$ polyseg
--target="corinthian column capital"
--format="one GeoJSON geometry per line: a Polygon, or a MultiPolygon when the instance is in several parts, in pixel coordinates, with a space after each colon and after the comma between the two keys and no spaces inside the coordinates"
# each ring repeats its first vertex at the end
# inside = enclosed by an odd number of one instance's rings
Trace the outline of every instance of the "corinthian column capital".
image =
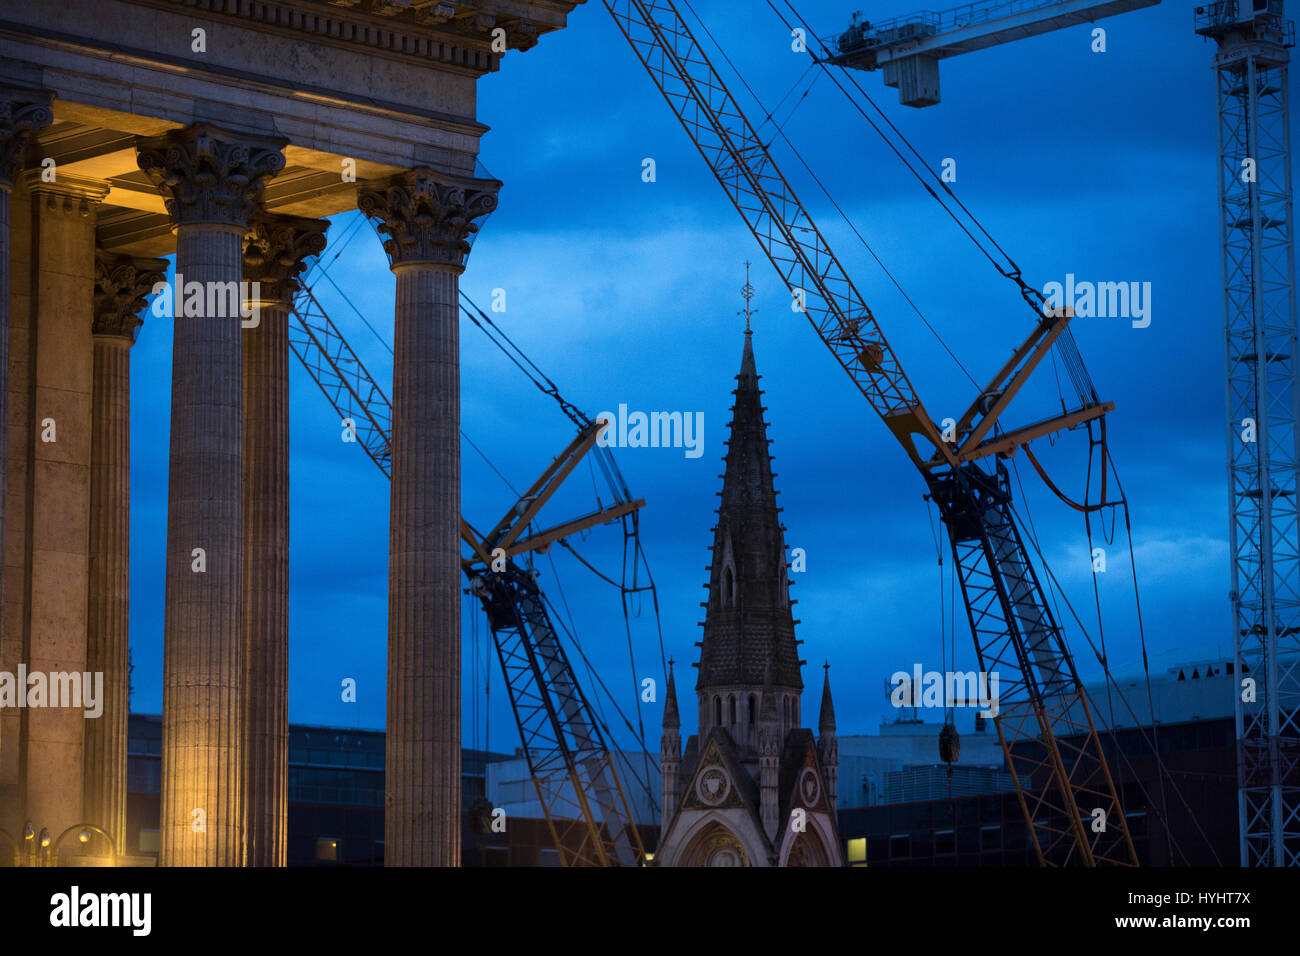
{"type": "Polygon", "coordinates": [[[305,268],[307,259],[320,254],[326,246],[325,234],[329,226],[328,221],[256,212],[251,217],[246,233],[243,256],[244,279],[260,283],[261,300],[288,303],[301,287],[298,278],[305,268]]]}
{"type": "Polygon", "coordinates": [[[97,251],[95,260],[94,314],[92,325],[92,335],[122,337],[132,344],[142,321],[140,315],[155,284],[164,281],[168,264],[165,259],[139,259],[97,251]]]}
{"type": "Polygon", "coordinates": [[[0,188],[9,188],[22,165],[23,153],[32,133],[52,123],[53,119],[51,104],[54,93],[47,91],[0,85],[0,188]]]}
{"type": "Polygon", "coordinates": [[[500,181],[442,175],[426,168],[419,168],[393,176],[385,186],[360,190],[357,207],[368,217],[380,220],[379,231],[387,236],[384,245],[392,267],[416,263],[440,265],[461,272],[470,247],[469,237],[478,231],[479,225],[473,221],[496,209],[500,181]]]}
{"type": "Polygon", "coordinates": [[[196,124],[155,137],[137,139],[138,163],[162,194],[168,211],[175,225],[209,224],[245,227],[264,189],[265,181],[286,166],[282,150],[288,143],[287,139],[255,136],[228,132],[205,124],[196,124]]]}

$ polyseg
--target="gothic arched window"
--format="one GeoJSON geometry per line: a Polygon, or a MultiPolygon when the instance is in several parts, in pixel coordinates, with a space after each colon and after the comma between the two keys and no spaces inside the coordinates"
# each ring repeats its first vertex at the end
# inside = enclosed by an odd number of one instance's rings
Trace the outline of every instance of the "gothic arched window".
{"type": "Polygon", "coordinates": [[[723,606],[730,606],[734,601],[734,577],[732,569],[729,566],[724,569],[721,598],[723,606]]]}
{"type": "Polygon", "coordinates": [[[715,725],[720,726],[722,723],[722,704],[720,696],[715,695],[714,699],[715,725]]]}
{"type": "Polygon", "coordinates": [[[755,723],[756,715],[756,700],[755,695],[751,694],[748,697],[748,723],[752,725],[755,723]]]}
{"type": "Polygon", "coordinates": [[[734,695],[729,695],[729,701],[730,723],[734,726],[737,722],[737,716],[736,699],[734,695]]]}

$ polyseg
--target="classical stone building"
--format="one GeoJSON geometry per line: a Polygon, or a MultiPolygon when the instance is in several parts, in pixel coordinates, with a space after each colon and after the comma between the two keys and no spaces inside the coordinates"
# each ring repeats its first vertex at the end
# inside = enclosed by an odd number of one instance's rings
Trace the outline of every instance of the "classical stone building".
{"type": "Polygon", "coordinates": [[[482,125],[476,117],[476,83],[510,51],[530,49],[542,33],[561,28],[578,0],[58,0],[0,0],[0,424],[0,530],[4,545],[0,671],[103,672],[106,706],[97,720],[73,708],[0,708],[0,857],[27,822],[52,834],[88,821],[122,843],[126,754],[130,352],[147,299],[172,257],[188,305],[174,327],[167,533],[164,659],[162,863],[182,865],[282,865],[285,857],[288,607],[288,314],[304,260],[325,248],[325,216],[357,208],[380,223],[396,284],[389,590],[386,854],[390,865],[453,864],[459,860],[460,699],[458,283],[478,221],[495,207],[499,182],[474,177],[482,125]],[[248,281],[232,310],[224,293],[248,281]]]}
{"type": "Polygon", "coordinates": [[[675,679],[670,670],[662,737],[663,823],[656,861],[661,866],[843,866],[835,814],[837,748],[828,669],[824,678],[818,735],[801,726],[802,663],[795,637],[784,544],[750,330],[746,330],[714,537],[697,679],[698,731],[682,751],[675,679]]]}

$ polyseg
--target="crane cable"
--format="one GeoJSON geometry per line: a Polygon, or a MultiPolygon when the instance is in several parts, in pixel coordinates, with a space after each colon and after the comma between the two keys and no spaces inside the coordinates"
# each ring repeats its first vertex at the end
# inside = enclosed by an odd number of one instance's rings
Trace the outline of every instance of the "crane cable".
{"type": "MultiPolygon", "coordinates": [[[[935,191],[909,159],[904,155],[829,68],[830,51],[789,0],[782,0],[795,20],[802,24],[805,34],[816,39],[823,52],[821,57],[807,44],[806,50],[815,63],[819,64],[850,102],[924,188],[1001,275],[1014,283],[1019,290],[1022,298],[1040,320],[1045,314],[1046,301],[1041,293],[1025,281],[1020,267],[941,178],[925,162],[913,145],[866,92],[846,67],[841,69],[858,93],[884,121],[907,149],[915,156],[920,168],[925,171],[954,202],[1006,261],[1004,267],[935,191]]],[[[1097,404],[1097,394],[1080,356],[1071,331],[1068,327],[1056,343],[1080,401],[1085,405],[1097,404]]],[[[790,22],[771,0],[765,0],[787,29],[794,32],[790,22]]]]}
{"type": "MultiPolygon", "coordinates": [[[[1026,529],[1028,538],[1047,576],[1058,620],[1063,620],[1056,595],[1059,594],[1075,623],[1101,665],[1108,688],[1113,685],[1131,720],[1154,757],[1158,776],[1163,787],[1164,778],[1169,778],[1169,782],[1196,829],[1209,849],[1217,865],[1221,865],[1216,848],[1205,832],[1182,791],[1165,766],[1155,737],[1148,735],[1147,728],[1139,718],[1119,686],[1072,603],[1057,579],[1039,543],[1032,516],[1028,513],[1029,503],[1014,460],[1011,468],[1021,492],[1021,500],[1025,502],[1027,520],[1021,519],[1013,504],[1012,512],[1026,529]]],[[[1105,728],[1120,759],[1129,772],[1133,781],[1149,804],[1153,802],[1124,749],[1120,747],[1113,725],[1105,728]]],[[[1156,808],[1156,815],[1166,833],[1170,845],[1187,862],[1187,857],[1175,837],[1162,804],[1156,808]]],[[[1148,700],[1152,700],[1144,629],[1141,616],[1139,599],[1139,634],[1142,642],[1144,670],[1147,682],[1148,700]]],[[[1069,651],[1063,628],[1059,634],[1063,645],[1069,651]]],[[[1134,564],[1135,597],[1138,594],[1134,564]]],[[[1113,458],[1110,466],[1114,473],[1113,458]]]]}
{"type": "MultiPolygon", "coordinates": [[[[652,573],[639,536],[639,524],[634,513],[624,517],[624,582],[620,585],[599,572],[564,540],[559,542],[598,576],[620,588],[633,678],[635,683],[636,673],[627,603],[627,594],[649,589],[652,594],[661,658],[667,671],[663,640],[661,615],[652,573]],[[625,529],[630,516],[635,544],[633,556],[633,575],[637,573],[637,560],[644,566],[649,582],[645,587],[626,588],[628,533],[625,529]]],[[[468,308],[462,306],[461,314],[469,318],[537,388],[555,400],[569,419],[583,428],[590,423],[590,419],[562,396],[557,386],[472,299],[461,289],[460,296],[468,308]]],[[[336,261],[362,221],[371,221],[363,214],[358,213],[334,256],[320,268],[324,277],[392,356],[393,348],[366,318],[351,299],[327,273],[336,261]]],[[[595,457],[616,498],[630,501],[630,493],[613,457],[606,449],[597,447],[595,457]]],[[[521,494],[462,428],[459,433],[496,475],[518,498],[521,494]]],[[[637,740],[645,750],[643,717],[638,706],[638,720],[642,725],[637,740]]],[[[488,688],[484,693],[490,693],[491,668],[487,667],[488,688]]],[[[486,738],[491,725],[484,725],[486,738]]]]}
{"type": "MultiPolygon", "coordinates": [[[[875,251],[823,182],[784,131],[778,130],[780,137],[822,192],[841,218],[850,229],[899,293],[964,375],[977,389],[981,387],[965,366],[875,251]]],[[[761,110],[766,111],[760,99],[711,32],[707,25],[693,8],[688,0],[680,0],[699,24],[704,33],[761,110]]]]}
{"type": "MultiPolygon", "coordinates": [[[[570,612],[570,625],[566,625],[554,604],[546,594],[539,589],[537,593],[552,613],[553,620],[557,621],[561,630],[567,637],[583,661],[589,676],[597,687],[603,692],[624,724],[639,744],[643,753],[648,752],[645,741],[643,726],[640,736],[592,664],[577,636],[570,612]]],[[[599,698],[593,695],[594,708],[592,712],[593,720],[597,721],[604,736],[612,743],[613,737],[599,698]]],[[[635,771],[630,762],[624,763],[646,795],[651,807],[658,813],[658,802],[649,783],[649,774],[644,781],[635,771]]],[[[552,559],[552,569],[567,612],[567,602],[552,559]]]]}

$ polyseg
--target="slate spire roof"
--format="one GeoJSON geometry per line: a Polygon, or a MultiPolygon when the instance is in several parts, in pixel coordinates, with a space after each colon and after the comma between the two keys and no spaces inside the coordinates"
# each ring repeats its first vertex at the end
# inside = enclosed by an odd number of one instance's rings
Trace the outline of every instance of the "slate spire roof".
{"type": "Polygon", "coordinates": [[[818,726],[820,735],[834,734],[836,727],[829,677],[829,663],[824,669],[824,681],[818,726]]]}
{"type": "Polygon", "coordinates": [[[800,666],[789,599],[785,552],[760,389],[752,342],[752,331],[746,331],[735,396],[709,572],[708,594],[696,691],[717,686],[749,685],[761,690],[770,660],[774,686],[802,690],[800,666]]]}
{"type": "Polygon", "coordinates": [[[680,727],[680,721],[673,669],[673,662],[670,658],[669,663],[669,671],[666,692],[665,710],[662,725],[665,730],[671,729],[677,731],[680,727]]]}

